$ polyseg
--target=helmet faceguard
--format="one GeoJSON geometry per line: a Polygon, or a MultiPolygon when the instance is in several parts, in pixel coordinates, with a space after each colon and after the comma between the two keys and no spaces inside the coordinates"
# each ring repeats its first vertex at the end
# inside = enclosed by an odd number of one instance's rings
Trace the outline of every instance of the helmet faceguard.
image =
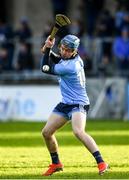
{"type": "Polygon", "coordinates": [[[62,39],[60,44],[62,44],[68,48],[70,49],[77,50],[79,46],[80,42],[80,40],[77,36],[73,35],[67,35],[62,39]]]}

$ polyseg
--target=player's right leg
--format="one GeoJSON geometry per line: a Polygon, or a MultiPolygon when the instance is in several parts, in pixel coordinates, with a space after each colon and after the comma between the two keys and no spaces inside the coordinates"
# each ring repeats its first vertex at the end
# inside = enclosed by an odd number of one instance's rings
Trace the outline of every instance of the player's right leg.
{"type": "Polygon", "coordinates": [[[52,163],[49,167],[49,168],[43,175],[47,176],[51,175],[55,172],[63,169],[63,166],[60,161],[58,155],[58,146],[57,141],[54,135],[54,132],[61,127],[67,122],[65,118],[62,116],[58,114],[54,113],[52,113],[49,118],[45,126],[42,131],[42,134],[45,140],[48,150],[50,153],[52,159],[52,163]]]}

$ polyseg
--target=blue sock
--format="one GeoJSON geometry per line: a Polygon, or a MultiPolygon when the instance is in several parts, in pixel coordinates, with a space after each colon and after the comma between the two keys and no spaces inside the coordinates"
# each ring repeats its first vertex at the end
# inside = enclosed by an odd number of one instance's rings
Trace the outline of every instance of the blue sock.
{"type": "Polygon", "coordinates": [[[58,153],[56,152],[52,153],[50,153],[53,165],[54,164],[58,164],[59,162],[59,160],[58,153]]]}
{"type": "Polygon", "coordinates": [[[93,153],[93,155],[98,165],[100,162],[104,162],[101,155],[99,151],[97,151],[93,153]]]}

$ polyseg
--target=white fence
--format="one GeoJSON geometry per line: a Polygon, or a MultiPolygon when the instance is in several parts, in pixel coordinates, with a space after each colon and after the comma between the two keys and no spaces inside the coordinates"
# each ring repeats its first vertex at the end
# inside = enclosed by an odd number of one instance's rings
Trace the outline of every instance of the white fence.
{"type": "MultiPolygon", "coordinates": [[[[17,120],[37,121],[46,120],[57,103],[61,101],[61,96],[59,88],[57,85],[30,85],[2,85],[0,88],[0,120],[5,121],[10,119],[17,120]]],[[[127,114],[127,96],[126,92],[127,88],[127,83],[126,79],[114,78],[101,78],[99,79],[95,78],[93,79],[87,79],[87,92],[91,102],[90,109],[88,116],[90,118],[107,118],[118,119],[125,118],[127,114]]]]}
{"type": "Polygon", "coordinates": [[[21,120],[34,121],[38,120],[38,121],[42,120],[46,120],[50,114],[55,105],[61,100],[61,96],[59,91],[59,87],[57,86],[37,86],[32,85],[34,86],[0,86],[0,119],[4,121],[11,119],[21,120]]]}

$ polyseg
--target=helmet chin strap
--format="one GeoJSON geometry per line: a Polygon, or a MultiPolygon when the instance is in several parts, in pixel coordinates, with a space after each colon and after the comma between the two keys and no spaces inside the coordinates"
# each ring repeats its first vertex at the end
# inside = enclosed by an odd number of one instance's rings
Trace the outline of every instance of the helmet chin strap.
{"type": "Polygon", "coordinates": [[[73,57],[75,57],[77,55],[77,51],[75,49],[72,56],[73,57]]]}

